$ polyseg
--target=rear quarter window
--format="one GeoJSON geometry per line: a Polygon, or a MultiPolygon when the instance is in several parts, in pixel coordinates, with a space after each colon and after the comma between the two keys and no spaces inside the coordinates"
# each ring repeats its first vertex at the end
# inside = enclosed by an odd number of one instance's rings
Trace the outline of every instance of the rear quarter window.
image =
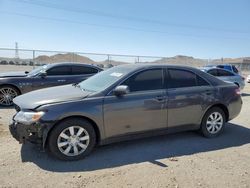
{"type": "Polygon", "coordinates": [[[235,73],[239,73],[238,69],[234,66],[232,66],[233,70],[235,73]]]}

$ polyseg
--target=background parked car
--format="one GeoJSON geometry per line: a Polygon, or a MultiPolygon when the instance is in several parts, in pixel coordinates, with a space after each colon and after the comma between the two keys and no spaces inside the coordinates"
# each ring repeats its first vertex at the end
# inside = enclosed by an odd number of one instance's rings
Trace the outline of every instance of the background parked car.
{"type": "Polygon", "coordinates": [[[230,71],[224,69],[218,68],[214,68],[204,67],[206,68],[202,68],[201,70],[210,74],[224,81],[233,83],[237,85],[241,90],[245,87],[245,78],[240,75],[230,71]]]}
{"type": "Polygon", "coordinates": [[[57,63],[55,64],[51,64],[39,67],[35,69],[30,72],[18,72],[0,73],[0,105],[8,106],[12,105],[12,99],[21,94],[26,93],[30,91],[39,89],[43,88],[69,84],[78,83],[99,72],[103,70],[97,66],[77,63],[57,63]]]}
{"type": "Polygon", "coordinates": [[[0,61],[0,64],[3,65],[7,65],[9,63],[5,60],[1,60],[3,61],[0,61]]]}
{"type": "Polygon", "coordinates": [[[225,64],[220,64],[222,65],[218,65],[215,67],[223,69],[228,70],[234,73],[239,74],[239,72],[235,65],[225,64]]]}
{"type": "Polygon", "coordinates": [[[250,75],[248,75],[246,80],[247,80],[248,83],[250,83],[250,75]]]}

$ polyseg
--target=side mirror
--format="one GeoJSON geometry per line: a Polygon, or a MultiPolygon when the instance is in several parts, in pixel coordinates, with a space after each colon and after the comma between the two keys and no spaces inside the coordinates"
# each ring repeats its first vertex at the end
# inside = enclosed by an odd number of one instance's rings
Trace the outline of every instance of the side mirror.
{"type": "Polygon", "coordinates": [[[45,78],[47,75],[46,71],[41,71],[39,74],[40,77],[45,78]]]}
{"type": "Polygon", "coordinates": [[[30,71],[25,71],[25,74],[28,74],[29,72],[30,71]]]}
{"type": "Polygon", "coordinates": [[[122,96],[129,93],[129,87],[125,85],[119,85],[121,86],[117,86],[113,91],[114,95],[118,96],[122,96]]]}

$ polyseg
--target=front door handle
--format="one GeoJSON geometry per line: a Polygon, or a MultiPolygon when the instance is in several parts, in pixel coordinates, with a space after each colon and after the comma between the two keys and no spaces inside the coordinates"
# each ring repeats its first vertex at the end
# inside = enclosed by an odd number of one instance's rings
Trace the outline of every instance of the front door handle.
{"type": "Polygon", "coordinates": [[[158,96],[155,98],[158,102],[162,102],[165,101],[166,98],[163,96],[158,96]]]}
{"type": "Polygon", "coordinates": [[[67,80],[56,80],[59,82],[65,82],[67,80]]]}

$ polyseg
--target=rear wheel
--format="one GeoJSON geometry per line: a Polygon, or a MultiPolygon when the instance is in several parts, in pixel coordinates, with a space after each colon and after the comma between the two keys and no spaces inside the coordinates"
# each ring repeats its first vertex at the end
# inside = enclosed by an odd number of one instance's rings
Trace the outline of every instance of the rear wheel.
{"type": "Polygon", "coordinates": [[[209,138],[218,136],[222,131],[223,131],[226,120],[224,111],[220,108],[218,107],[214,107],[210,109],[209,109],[204,116],[202,121],[201,128],[200,128],[202,133],[204,136],[209,138]]]}
{"type": "Polygon", "coordinates": [[[19,95],[20,93],[15,87],[9,86],[1,86],[0,89],[0,105],[5,106],[9,106],[13,105],[13,99],[19,95]]]}
{"type": "Polygon", "coordinates": [[[69,119],[62,122],[57,125],[52,131],[49,137],[48,143],[49,149],[53,156],[54,156],[62,160],[78,160],[83,158],[91,152],[94,147],[96,143],[96,134],[94,129],[92,125],[87,121],[83,119],[73,118],[75,119],[69,119]]]}

